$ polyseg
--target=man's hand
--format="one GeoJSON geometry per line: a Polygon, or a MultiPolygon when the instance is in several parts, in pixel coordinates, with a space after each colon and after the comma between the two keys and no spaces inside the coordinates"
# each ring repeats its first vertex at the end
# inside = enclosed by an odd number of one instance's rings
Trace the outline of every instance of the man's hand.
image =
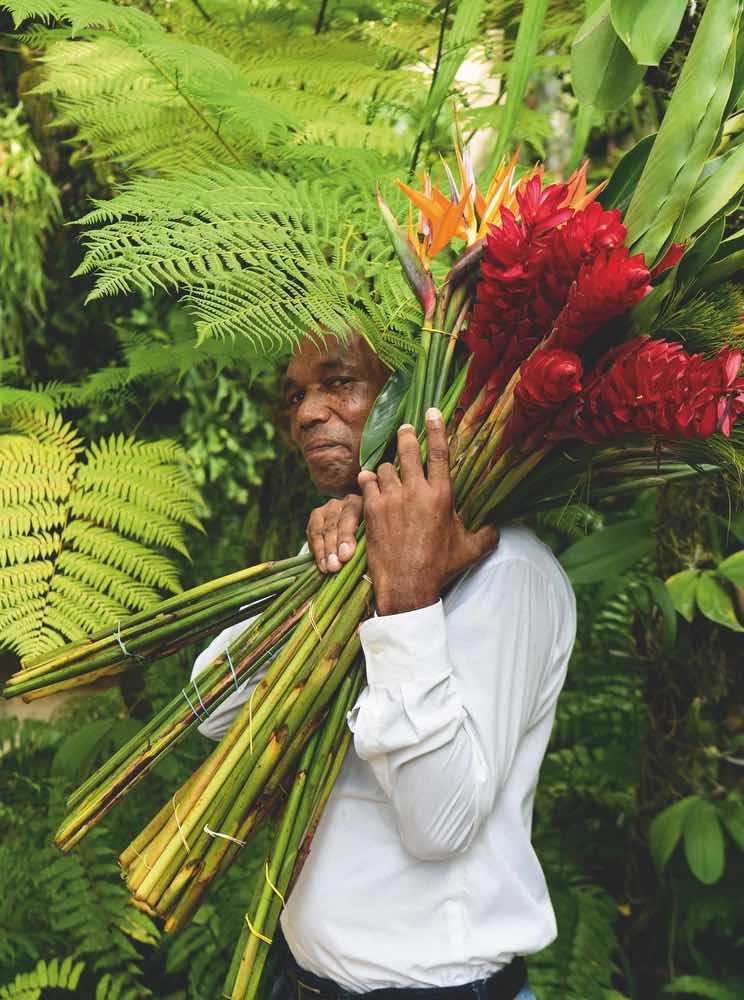
{"type": "Polygon", "coordinates": [[[446,433],[443,420],[438,411],[430,411],[431,419],[426,419],[429,451],[428,478],[423,473],[418,442],[413,427],[405,426],[399,430],[398,445],[401,470],[400,477],[389,463],[380,467],[377,474],[362,471],[358,479],[365,497],[350,495],[341,500],[333,500],[314,511],[308,523],[307,535],[310,548],[322,572],[335,572],[350,559],[356,546],[355,533],[363,515],[366,519],[369,569],[374,583],[378,610],[383,615],[425,606],[437,602],[443,586],[496,546],[499,539],[498,529],[487,526],[475,533],[467,532],[453,508],[446,433]]]}

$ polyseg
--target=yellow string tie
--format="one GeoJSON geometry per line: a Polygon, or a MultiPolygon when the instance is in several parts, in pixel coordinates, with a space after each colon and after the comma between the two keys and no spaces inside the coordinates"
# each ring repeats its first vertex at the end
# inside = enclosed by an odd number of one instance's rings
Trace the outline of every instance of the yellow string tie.
{"type": "Polygon", "coordinates": [[[206,823],[203,828],[204,832],[214,838],[221,838],[232,842],[242,847],[246,846],[247,841],[243,841],[231,835],[217,831],[213,831],[206,823]]]}
{"type": "Polygon", "coordinates": [[[256,938],[270,945],[272,944],[272,940],[255,929],[252,924],[247,914],[245,916],[245,920],[250,931],[256,938]]]}
{"type": "Polygon", "coordinates": [[[311,602],[308,608],[308,612],[309,620],[314,631],[319,641],[322,641],[322,636],[319,630],[315,620],[314,613],[314,602],[311,602]]]}
{"type": "Polygon", "coordinates": [[[265,861],[265,878],[267,883],[274,892],[280,899],[283,906],[286,906],[286,902],[285,898],[281,892],[277,887],[271,880],[269,873],[269,866],[268,861],[265,861]]]}
{"type": "Polygon", "coordinates": [[[443,329],[426,326],[422,326],[422,332],[426,332],[440,334],[448,337],[452,337],[452,332],[443,329]]]}
{"type": "Polygon", "coordinates": [[[363,579],[369,583],[371,585],[374,583],[368,574],[363,574],[363,579]]]}
{"type": "MultiPolygon", "coordinates": [[[[135,848],[133,846],[133,849],[139,858],[141,858],[143,864],[149,872],[154,869],[147,863],[145,856],[135,848]]],[[[124,872],[124,878],[126,875],[124,872]]]]}
{"type": "Polygon", "coordinates": [[[190,851],[185,835],[184,834],[178,817],[176,799],[174,794],[172,799],[174,815],[178,829],[180,835],[185,848],[187,855],[190,851]]]}

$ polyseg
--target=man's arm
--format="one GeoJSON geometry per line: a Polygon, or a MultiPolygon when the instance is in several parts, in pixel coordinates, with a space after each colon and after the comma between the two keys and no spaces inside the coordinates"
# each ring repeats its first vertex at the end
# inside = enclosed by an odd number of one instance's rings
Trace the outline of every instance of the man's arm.
{"type": "MultiPolygon", "coordinates": [[[[369,681],[350,719],[357,754],[370,765],[393,808],[402,842],[410,853],[424,860],[442,860],[467,848],[490,813],[508,775],[520,742],[535,723],[553,709],[562,685],[571,644],[571,628],[560,627],[561,618],[571,618],[573,606],[561,607],[561,598],[539,570],[525,559],[505,559],[478,573],[476,584],[471,579],[448,627],[440,601],[417,610],[370,619],[360,627],[369,681]]],[[[535,764],[535,781],[543,750],[541,746],[535,764]]]]}

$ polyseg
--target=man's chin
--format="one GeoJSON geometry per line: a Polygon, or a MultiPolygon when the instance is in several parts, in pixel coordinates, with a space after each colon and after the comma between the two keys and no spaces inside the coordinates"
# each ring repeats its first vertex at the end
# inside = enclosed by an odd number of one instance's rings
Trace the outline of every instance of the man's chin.
{"type": "Polygon", "coordinates": [[[359,471],[359,466],[351,466],[345,463],[331,463],[322,466],[308,463],[311,479],[318,490],[321,494],[330,498],[336,498],[345,496],[350,493],[358,492],[357,476],[359,471]]]}

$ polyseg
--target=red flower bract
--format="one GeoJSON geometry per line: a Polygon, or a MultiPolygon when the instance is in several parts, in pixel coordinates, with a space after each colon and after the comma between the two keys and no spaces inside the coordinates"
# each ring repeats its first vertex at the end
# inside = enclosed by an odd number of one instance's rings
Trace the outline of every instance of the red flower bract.
{"type": "Polygon", "coordinates": [[[736,419],[744,410],[744,378],[739,376],[742,358],[742,351],[724,348],[711,359],[699,354],[689,355],[679,343],[651,339],[643,335],[608,353],[598,366],[595,375],[578,397],[575,406],[564,413],[559,421],[561,436],[578,437],[589,442],[600,442],[638,433],[674,438],[705,438],[718,431],[728,435],[736,419]]]}
{"type": "Polygon", "coordinates": [[[474,356],[462,402],[466,408],[485,384],[484,410],[490,407],[521,362],[548,336],[559,318],[563,317],[562,340],[550,346],[560,347],[578,343],[609,318],[625,310],[647,291],[648,273],[622,246],[626,233],[617,210],[605,211],[595,201],[579,212],[564,206],[567,190],[566,185],[554,185],[541,190],[539,177],[533,178],[518,196],[519,218],[503,209],[500,225],[491,227],[485,250],[473,314],[463,340],[474,356]]]}
{"type": "Polygon", "coordinates": [[[499,450],[503,452],[517,437],[531,430],[538,430],[541,424],[581,389],[582,362],[578,355],[570,351],[541,349],[521,364],[520,379],[515,388],[513,410],[505,427],[499,450]]]}

